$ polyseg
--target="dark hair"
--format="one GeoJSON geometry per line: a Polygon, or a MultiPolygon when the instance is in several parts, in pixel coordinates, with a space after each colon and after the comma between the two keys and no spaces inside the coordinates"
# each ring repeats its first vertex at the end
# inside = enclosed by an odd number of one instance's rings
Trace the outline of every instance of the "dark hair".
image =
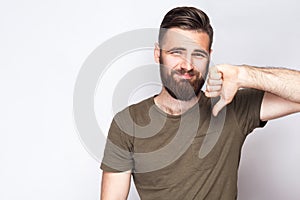
{"type": "Polygon", "coordinates": [[[213,40],[213,30],[210,24],[210,21],[207,15],[201,10],[194,7],[176,7],[168,12],[164,17],[160,26],[159,37],[159,43],[161,43],[167,29],[172,28],[178,28],[186,30],[195,30],[204,32],[208,34],[210,41],[209,48],[211,48],[213,40]]]}

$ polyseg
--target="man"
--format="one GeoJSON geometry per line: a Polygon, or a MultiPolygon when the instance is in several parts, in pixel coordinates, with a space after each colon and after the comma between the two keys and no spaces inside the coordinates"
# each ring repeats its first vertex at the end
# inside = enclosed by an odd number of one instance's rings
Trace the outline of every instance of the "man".
{"type": "Polygon", "coordinates": [[[160,64],[160,70],[163,87],[161,93],[134,105],[130,106],[117,114],[112,122],[101,167],[103,170],[101,200],[126,199],[128,194],[132,174],[138,193],[142,199],[220,199],[231,200],[237,198],[237,174],[241,149],[246,136],[256,128],[264,126],[268,120],[280,117],[300,111],[300,72],[288,69],[268,68],[260,68],[249,66],[218,65],[210,68],[208,72],[213,36],[213,30],[206,14],[200,10],[192,7],[177,7],[167,13],[162,22],[159,37],[159,43],[155,45],[154,55],[155,61],[160,64]],[[207,87],[204,95],[201,89],[208,73],[207,87]]]}

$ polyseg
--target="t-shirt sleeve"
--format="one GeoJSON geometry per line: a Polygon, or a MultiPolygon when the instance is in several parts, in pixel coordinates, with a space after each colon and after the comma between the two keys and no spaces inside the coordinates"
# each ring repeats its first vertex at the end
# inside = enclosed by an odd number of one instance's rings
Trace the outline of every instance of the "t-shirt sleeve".
{"type": "Polygon", "coordinates": [[[106,144],[105,148],[102,162],[100,167],[103,171],[112,172],[121,172],[128,171],[133,169],[133,156],[132,158],[133,150],[133,136],[128,133],[131,129],[131,125],[127,121],[126,119],[122,119],[118,113],[112,121],[107,138],[106,144]]]}
{"type": "Polygon", "coordinates": [[[260,127],[264,127],[266,125],[267,121],[262,121],[260,120],[260,116],[261,106],[264,95],[264,91],[253,89],[242,89],[240,90],[239,90],[234,99],[232,104],[235,112],[236,117],[238,124],[241,129],[242,133],[246,135],[250,133],[256,128],[260,127]]]}

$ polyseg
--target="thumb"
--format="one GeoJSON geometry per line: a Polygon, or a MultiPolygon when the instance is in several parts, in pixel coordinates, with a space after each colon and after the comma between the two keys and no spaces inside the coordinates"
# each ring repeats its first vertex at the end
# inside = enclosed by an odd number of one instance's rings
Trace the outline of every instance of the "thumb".
{"type": "Polygon", "coordinates": [[[221,97],[219,101],[214,105],[212,112],[213,116],[214,116],[216,117],[221,110],[227,105],[226,101],[221,97]]]}

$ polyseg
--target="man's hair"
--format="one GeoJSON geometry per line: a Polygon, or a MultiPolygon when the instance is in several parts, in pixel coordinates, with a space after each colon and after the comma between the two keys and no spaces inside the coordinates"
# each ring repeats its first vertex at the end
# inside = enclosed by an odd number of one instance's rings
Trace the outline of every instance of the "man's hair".
{"type": "Polygon", "coordinates": [[[207,33],[209,37],[210,41],[209,48],[211,48],[213,40],[213,29],[211,26],[210,21],[207,15],[201,10],[194,7],[176,7],[168,12],[163,19],[161,25],[160,24],[159,39],[159,43],[161,44],[167,29],[172,28],[179,28],[185,30],[194,30],[207,33]]]}

